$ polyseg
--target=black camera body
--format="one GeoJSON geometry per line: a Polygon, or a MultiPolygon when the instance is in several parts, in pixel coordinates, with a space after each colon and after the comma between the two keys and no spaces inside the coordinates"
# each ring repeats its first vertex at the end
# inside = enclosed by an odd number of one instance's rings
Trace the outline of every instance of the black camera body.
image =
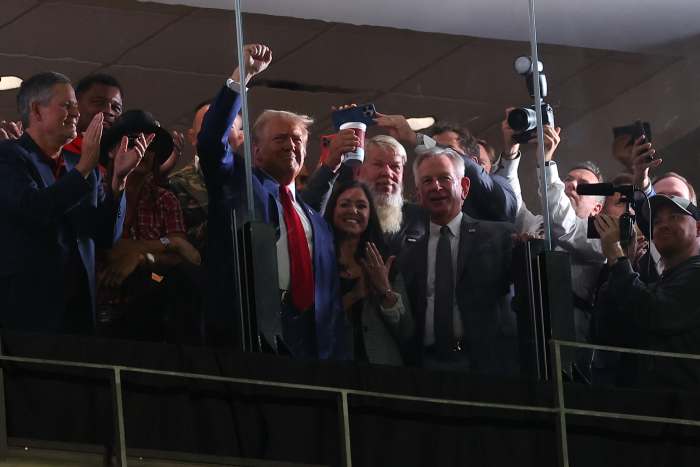
{"type": "MultiPolygon", "coordinates": [[[[620,237],[620,242],[623,247],[630,244],[635,234],[634,226],[636,219],[634,215],[626,212],[621,215],[619,219],[620,237]]],[[[595,216],[588,217],[587,238],[592,239],[600,239],[600,234],[595,226],[595,216]]]]}
{"type": "MultiPolygon", "coordinates": [[[[536,106],[530,106],[518,108],[511,111],[508,116],[508,124],[514,132],[513,141],[521,144],[525,144],[535,137],[536,137],[537,125],[536,106]]],[[[540,106],[540,110],[542,115],[542,121],[543,125],[547,125],[554,126],[554,113],[552,107],[543,101],[540,106]]]]}

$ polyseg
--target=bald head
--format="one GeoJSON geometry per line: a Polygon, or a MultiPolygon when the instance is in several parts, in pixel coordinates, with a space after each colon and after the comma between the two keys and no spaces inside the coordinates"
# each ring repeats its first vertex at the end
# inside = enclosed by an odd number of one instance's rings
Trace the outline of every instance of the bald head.
{"type": "MultiPolygon", "coordinates": [[[[188,139],[191,145],[196,148],[197,144],[197,138],[202,126],[204,118],[211,104],[207,101],[199,106],[195,112],[191,128],[187,132],[188,139]]],[[[229,144],[234,151],[238,150],[244,141],[244,137],[242,129],[242,119],[239,113],[235,119],[228,137],[229,144]]]]}

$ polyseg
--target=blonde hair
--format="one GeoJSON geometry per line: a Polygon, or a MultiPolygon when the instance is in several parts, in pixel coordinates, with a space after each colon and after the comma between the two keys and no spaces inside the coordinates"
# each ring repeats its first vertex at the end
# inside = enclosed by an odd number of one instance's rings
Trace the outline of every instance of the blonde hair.
{"type": "Polygon", "coordinates": [[[259,115],[254,124],[252,130],[253,141],[257,143],[259,140],[260,135],[267,123],[271,120],[277,118],[292,121],[303,128],[308,138],[308,127],[313,124],[314,120],[310,117],[303,114],[297,114],[289,111],[279,110],[274,110],[266,109],[259,115]]]}

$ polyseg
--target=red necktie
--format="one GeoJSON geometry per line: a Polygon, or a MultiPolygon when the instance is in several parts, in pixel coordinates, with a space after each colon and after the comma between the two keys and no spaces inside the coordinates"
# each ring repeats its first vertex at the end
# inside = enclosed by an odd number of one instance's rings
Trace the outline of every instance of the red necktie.
{"type": "Polygon", "coordinates": [[[288,187],[280,186],[280,199],[283,209],[283,216],[287,231],[287,238],[290,269],[290,288],[292,304],[297,311],[305,311],[311,308],[314,300],[314,283],[311,258],[305,232],[300,218],[293,204],[288,187]]]}

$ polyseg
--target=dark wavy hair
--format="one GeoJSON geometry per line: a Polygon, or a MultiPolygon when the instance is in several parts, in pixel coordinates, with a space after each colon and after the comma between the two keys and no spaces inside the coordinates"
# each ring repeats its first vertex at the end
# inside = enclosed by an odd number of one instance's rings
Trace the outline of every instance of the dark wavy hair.
{"type": "Polygon", "coordinates": [[[367,242],[373,242],[377,247],[384,261],[387,255],[387,250],[373,197],[367,185],[357,180],[351,180],[336,185],[328,201],[324,215],[325,219],[330,226],[334,234],[334,241],[336,252],[336,256],[339,257],[340,251],[339,247],[343,240],[343,233],[337,230],[333,222],[334,215],[339,197],[346,191],[355,188],[361,189],[364,193],[368,200],[369,211],[368,224],[366,229],[361,236],[355,256],[358,260],[364,257],[364,253],[367,242]]]}

